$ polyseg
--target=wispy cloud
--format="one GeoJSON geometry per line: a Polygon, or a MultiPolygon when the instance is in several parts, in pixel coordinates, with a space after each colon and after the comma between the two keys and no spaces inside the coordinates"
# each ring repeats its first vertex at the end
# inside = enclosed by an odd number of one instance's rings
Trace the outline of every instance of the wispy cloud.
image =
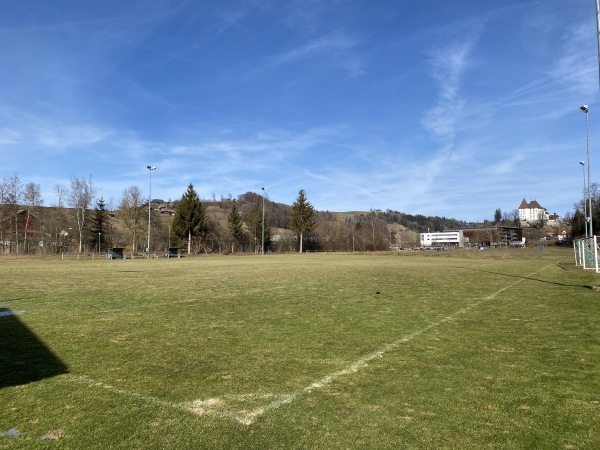
{"type": "Polygon", "coordinates": [[[597,90],[598,86],[597,79],[593,75],[598,73],[598,63],[597,48],[593,39],[590,39],[589,31],[589,27],[582,24],[577,26],[567,29],[562,36],[562,45],[558,52],[559,56],[550,75],[554,79],[560,81],[569,92],[589,92],[597,90]]]}
{"type": "Polygon", "coordinates": [[[24,137],[22,132],[18,130],[9,128],[2,128],[0,131],[0,145],[5,145],[16,144],[22,141],[24,137]]]}
{"type": "Polygon", "coordinates": [[[335,52],[345,51],[351,48],[355,45],[355,40],[350,38],[342,33],[332,33],[313,40],[305,44],[275,56],[267,58],[268,65],[275,66],[281,64],[286,64],[294,62],[301,59],[315,55],[324,54],[328,54],[335,52]]]}
{"type": "Polygon", "coordinates": [[[469,62],[469,57],[475,43],[474,39],[469,39],[448,47],[436,50],[429,61],[432,78],[436,81],[438,90],[437,103],[424,116],[421,123],[424,128],[431,133],[434,138],[446,144],[450,144],[456,135],[456,125],[460,120],[465,104],[460,94],[461,80],[469,62]]]}
{"type": "Polygon", "coordinates": [[[1,120],[5,123],[10,123],[11,127],[0,131],[0,141],[7,145],[38,148],[40,151],[51,150],[65,151],[71,148],[92,146],[106,140],[112,135],[112,131],[96,124],[60,117],[54,118],[15,110],[10,113],[6,112],[0,115],[1,120]]]}
{"type": "Polygon", "coordinates": [[[272,58],[268,58],[268,65],[291,64],[309,58],[318,58],[319,61],[326,61],[326,67],[335,69],[338,68],[343,70],[348,76],[353,77],[363,74],[365,70],[365,64],[359,54],[354,51],[359,44],[358,40],[343,32],[334,32],[306,43],[306,44],[283,53],[272,58]]]}
{"type": "Polygon", "coordinates": [[[555,120],[572,113],[574,104],[587,98],[594,98],[598,89],[598,71],[597,42],[591,29],[589,20],[572,23],[566,27],[556,13],[536,11],[531,20],[524,21],[522,40],[527,47],[527,52],[531,54],[531,59],[525,63],[538,68],[537,72],[531,73],[523,66],[523,73],[530,75],[525,82],[483,104],[479,111],[526,107],[535,108],[537,117],[542,116],[550,120],[555,120]]]}
{"type": "Polygon", "coordinates": [[[263,56],[258,64],[254,64],[252,68],[246,71],[231,73],[226,80],[228,88],[244,84],[265,75],[274,73],[282,68],[288,69],[301,64],[305,66],[302,70],[306,70],[306,66],[313,68],[314,72],[319,73],[325,70],[341,70],[349,76],[354,77],[364,73],[364,66],[359,55],[352,51],[357,44],[356,40],[343,32],[331,32],[325,35],[311,39],[301,44],[278,53],[263,56]]]}
{"type": "Polygon", "coordinates": [[[340,5],[340,0],[287,0],[289,1],[283,2],[285,13],[281,22],[285,26],[298,32],[305,35],[315,35],[322,34],[324,30],[331,29],[332,23],[331,19],[339,16],[336,12],[340,5]]]}

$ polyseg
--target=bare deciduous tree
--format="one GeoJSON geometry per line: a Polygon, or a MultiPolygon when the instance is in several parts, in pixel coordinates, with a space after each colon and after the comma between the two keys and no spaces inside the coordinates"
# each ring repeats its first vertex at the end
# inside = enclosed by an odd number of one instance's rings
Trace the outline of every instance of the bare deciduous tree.
{"type": "Polygon", "coordinates": [[[509,212],[503,212],[502,215],[502,221],[505,225],[518,227],[520,224],[519,215],[519,211],[518,209],[514,209],[509,212]]]}
{"type": "Polygon", "coordinates": [[[58,202],[56,206],[60,208],[64,207],[64,202],[65,200],[68,196],[69,192],[67,187],[61,184],[57,184],[53,186],[56,193],[58,202]]]}
{"type": "Polygon", "coordinates": [[[73,176],[71,179],[71,189],[68,197],[70,206],[75,210],[77,221],[79,236],[79,253],[82,253],[83,232],[88,215],[87,213],[94,197],[95,193],[95,188],[93,187],[91,175],[87,181],[85,178],[80,178],[73,176]]]}
{"type": "Polygon", "coordinates": [[[132,241],[132,252],[136,251],[137,239],[142,231],[144,220],[146,216],[143,210],[143,199],[141,191],[138,186],[130,186],[124,191],[119,204],[120,213],[123,221],[130,233],[132,241]]]}
{"type": "MultiPolygon", "coordinates": [[[[18,222],[19,202],[22,201],[22,195],[23,189],[21,179],[15,174],[2,182],[4,183],[3,203],[7,205],[10,212],[9,213],[14,221],[10,227],[13,232],[14,230],[14,242],[17,255],[19,251],[18,222]]],[[[12,245],[10,245],[11,249],[12,245]]]]}
{"type": "Polygon", "coordinates": [[[0,205],[4,204],[5,202],[5,197],[7,190],[7,182],[4,178],[0,183],[0,205]]]}
{"type": "Polygon", "coordinates": [[[40,185],[32,182],[28,182],[24,187],[22,195],[23,200],[26,207],[26,220],[24,232],[24,244],[25,252],[27,252],[27,239],[32,209],[43,204],[40,185]]]}

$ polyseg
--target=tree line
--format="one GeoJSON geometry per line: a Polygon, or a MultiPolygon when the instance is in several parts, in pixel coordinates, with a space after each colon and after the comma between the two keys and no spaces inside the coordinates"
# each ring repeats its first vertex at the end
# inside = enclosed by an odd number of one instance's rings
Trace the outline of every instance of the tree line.
{"type": "MultiPolygon", "coordinates": [[[[592,183],[590,187],[589,197],[591,200],[591,213],[588,211],[589,203],[582,198],[581,200],[573,205],[575,211],[567,214],[565,218],[571,224],[573,236],[586,236],[586,217],[591,218],[593,227],[593,234],[595,235],[599,233],[600,229],[600,186],[596,183],[592,183]]],[[[583,197],[587,197],[587,189],[584,193],[583,197]]]]}
{"type": "MultiPolygon", "coordinates": [[[[92,178],[72,177],[68,186],[58,184],[53,187],[57,201],[50,207],[44,206],[40,185],[32,182],[23,182],[16,174],[0,181],[0,251],[5,254],[80,252],[106,252],[109,247],[123,247],[130,252],[160,252],[169,247],[178,247],[189,253],[239,253],[329,251],[384,251],[392,247],[415,245],[417,233],[482,226],[482,224],[435,216],[413,215],[391,210],[348,213],[338,213],[315,210],[303,189],[291,205],[273,202],[264,196],[253,192],[247,192],[235,198],[231,196],[201,200],[191,183],[179,200],[165,202],[159,199],[149,200],[138,186],[128,186],[117,200],[98,198],[92,178]],[[169,205],[169,215],[157,208],[163,203],[169,205]],[[148,250],[148,229],[151,237],[148,250]]],[[[573,223],[574,234],[584,234],[583,201],[575,205],[575,212],[566,218],[573,223]]],[[[518,225],[518,209],[504,214],[496,209],[493,224],[518,225]]],[[[593,185],[593,216],[596,226],[600,225],[598,187],[593,185]]]]}
{"type": "Polygon", "coordinates": [[[163,200],[145,198],[139,186],[126,187],[117,202],[96,197],[97,191],[91,178],[71,177],[70,186],[58,185],[54,186],[58,204],[45,208],[39,183],[24,183],[16,174],[0,182],[0,251],[4,254],[60,253],[65,251],[88,252],[104,252],[111,247],[122,247],[131,252],[159,252],[169,247],[181,247],[188,253],[283,251],[305,251],[304,243],[315,229],[317,212],[307,199],[305,191],[300,189],[297,200],[291,207],[270,201],[259,195],[248,192],[235,199],[230,198],[217,201],[213,194],[212,201],[201,201],[191,183],[180,199],[170,203],[169,215],[162,215],[157,206],[163,200]],[[272,229],[280,230],[275,236],[272,229]],[[151,243],[148,249],[146,239],[151,243]]]}

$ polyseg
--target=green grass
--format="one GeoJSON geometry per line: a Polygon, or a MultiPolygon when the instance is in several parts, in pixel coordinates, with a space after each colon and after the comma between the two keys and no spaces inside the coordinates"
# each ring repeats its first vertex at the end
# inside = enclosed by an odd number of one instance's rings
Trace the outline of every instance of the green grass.
{"type": "Polygon", "coordinates": [[[424,449],[600,448],[600,294],[591,288],[600,282],[600,275],[573,268],[570,250],[563,251],[520,253],[525,258],[511,258],[515,253],[468,257],[441,255],[291,255],[185,258],[173,260],[0,260],[0,307],[19,314],[0,318],[0,364],[11,365],[13,371],[0,370],[0,448],[64,448],[80,449],[187,448],[424,449]],[[18,327],[28,329],[67,369],[65,374],[45,373],[40,364],[57,365],[39,346],[13,339],[18,327]],[[30,382],[14,385],[15,371],[33,371],[30,382]],[[1,435],[16,428],[18,436],[1,435]]]}

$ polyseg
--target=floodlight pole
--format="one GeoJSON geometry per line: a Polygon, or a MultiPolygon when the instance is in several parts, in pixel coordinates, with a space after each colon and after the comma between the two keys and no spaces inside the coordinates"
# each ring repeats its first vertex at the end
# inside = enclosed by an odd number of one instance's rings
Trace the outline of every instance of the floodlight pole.
{"type": "Polygon", "coordinates": [[[580,161],[579,163],[582,167],[583,179],[583,188],[584,202],[583,200],[584,208],[584,216],[585,234],[586,238],[590,236],[588,235],[587,218],[587,195],[585,171],[585,163],[584,161],[580,161]]]}
{"type": "Polygon", "coordinates": [[[596,9],[597,29],[598,50],[599,73],[599,83],[600,81],[600,1],[596,0],[596,9]]]}
{"type": "Polygon", "coordinates": [[[265,222],[265,193],[267,189],[264,187],[262,187],[263,194],[262,197],[262,228],[261,249],[261,254],[265,255],[264,254],[264,242],[265,222]]]}
{"type": "Polygon", "coordinates": [[[587,186],[588,208],[589,232],[589,237],[594,236],[593,227],[593,221],[592,217],[593,215],[591,193],[591,176],[590,157],[589,134],[589,109],[588,105],[583,105],[579,108],[586,114],[586,136],[587,158],[587,169],[588,173],[587,186]]]}
{"type": "Polygon", "coordinates": [[[150,258],[150,247],[151,225],[151,203],[152,199],[151,190],[151,179],[152,171],[156,170],[156,168],[157,167],[148,165],[147,168],[149,171],[150,176],[149,180],[149,191],[148,214],[148,237],[147,248],[148,258],[150,258]]]}

